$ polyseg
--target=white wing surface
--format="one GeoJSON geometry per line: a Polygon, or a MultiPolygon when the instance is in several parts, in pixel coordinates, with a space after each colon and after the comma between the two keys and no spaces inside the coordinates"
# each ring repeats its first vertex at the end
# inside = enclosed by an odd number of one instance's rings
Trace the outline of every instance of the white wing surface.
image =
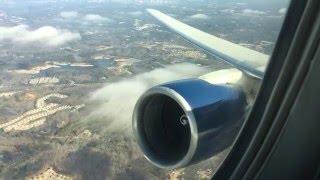
{"type": "Polygon", "coordinates": [[[269,59],[268,55],[258,52],[242,46],[220,38],[212,35],[190,26],[175,19],[157,10],[151,9],[146,9],[150,14],[161,22],[173,31],[177,33],[192,43],[211,54],[218,57],[223,60],[233,65],[240,70],[248,74],[259,78],[263,77],[266,65],[269,59]]]}

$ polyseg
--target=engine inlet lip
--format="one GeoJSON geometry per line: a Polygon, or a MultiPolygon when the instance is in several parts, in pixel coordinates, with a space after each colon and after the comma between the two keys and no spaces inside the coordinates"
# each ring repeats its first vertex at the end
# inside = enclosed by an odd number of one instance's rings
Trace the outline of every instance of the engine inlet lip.
{"type": "Polygon", "coordinates": [[[134,109],[133,115],[133,119],[132,123],[133,133],[140,147],[145,155],[145,158],[149,161],[154,165],[160,168],[173,169],[183,167],[187,165],[192,159],[195,153],[197,148],[198,138],[198,130],[195,117],[192,111],[192,108],[185,98],[175,91],[167,87],[161,86],[157,86],[150,89],[141,96],[138,101],[134,109]],[[183,158],[173,163],[165,163],[156,158],[155,158],[147,144],[147,143],[143,136],[139,130],[139,124],[138,120],[140,119],[140,114],[144,107],[143,101],[147,98],[158,94],[167,96],[171,98],[179,104],[187,117],[190,128],[190,142],[187,153],[185,154],[183,158]]]}

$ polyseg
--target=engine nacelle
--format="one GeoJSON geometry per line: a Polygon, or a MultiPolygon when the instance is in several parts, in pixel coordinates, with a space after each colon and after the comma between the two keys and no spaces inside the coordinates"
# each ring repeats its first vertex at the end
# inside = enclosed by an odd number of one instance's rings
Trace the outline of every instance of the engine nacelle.
{"type": "Polygon", "coordinates": [[[141,96],[136,105],[133,116],[133,131],[140,147],[149,161],[159,167],[169,169],[183,167],[187,165],[195,163],[213,156],[218,151],[217,147],[220,147],[219,134],[225,130],[227,126],[231,126],[234,122],[238,122],[244,118],[246,104],[246,99],[244,93],[239,89],[235,87],[227,85],[214,85],[200,79],[189,79],[169,83],[156,86],[150,89],[141,96]]]}

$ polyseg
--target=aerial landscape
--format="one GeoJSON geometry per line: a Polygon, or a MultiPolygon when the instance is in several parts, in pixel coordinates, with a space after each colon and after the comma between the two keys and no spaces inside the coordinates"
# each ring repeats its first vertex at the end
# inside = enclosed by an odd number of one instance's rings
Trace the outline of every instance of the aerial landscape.
{"type": "MultiPolygon", "coordinates": [[[[154,167],[143,156],[132,136],[131,119],[133,108],[140,95],[150,87],[168,81],[196,77],[215,70],[230,68],[230,65],[193,46],[161,24],[145,10],[149,8],[157,9],[169,15],[206,32],[244,46],[270,55],[275,45],[286,11],[287,1],[280,2],[273,0],[268,3],[234,0],[223,1],[219,0],[184,1],[179,0],[17,0],[2,0],[0,4],[0,179],[7,179],[93,179],[209,179],[228,152],[228,148],[206,161],[185,168],[173,170],[165,170],[154,167]]],[[[233,136],[236,132],[226,132],[233,136]]]]}

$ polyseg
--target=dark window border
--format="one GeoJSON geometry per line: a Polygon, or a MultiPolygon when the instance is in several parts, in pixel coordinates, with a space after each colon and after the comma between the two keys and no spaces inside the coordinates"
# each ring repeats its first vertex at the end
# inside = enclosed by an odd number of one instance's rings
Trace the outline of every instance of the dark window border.
{"type": "MultiPolygon", "coordinates": [[[[316,8],[317,0],[311,0],[307,1],[299,0],[292,0],[290,5],[274,51],[269,64],[264,78],[262,82],[261,90],[258,95],[254,106],[251,111],[251,113],[242,128],[230,152],[227,157],[213,177],[213,179],[239,179],[244,177],[248,178],[253,176],[262,164],[265,156],[260,161],[255,168],[251,167],[249,174],[246,174],[254,161],[267,136],[269,131],[285,97],[290,84],[297,69],[311,29],[310,25],[315,17],[311,16],[312,10],[316,8]]],[[[274,134],[275,138],[278,134],[274,134]]]]}

